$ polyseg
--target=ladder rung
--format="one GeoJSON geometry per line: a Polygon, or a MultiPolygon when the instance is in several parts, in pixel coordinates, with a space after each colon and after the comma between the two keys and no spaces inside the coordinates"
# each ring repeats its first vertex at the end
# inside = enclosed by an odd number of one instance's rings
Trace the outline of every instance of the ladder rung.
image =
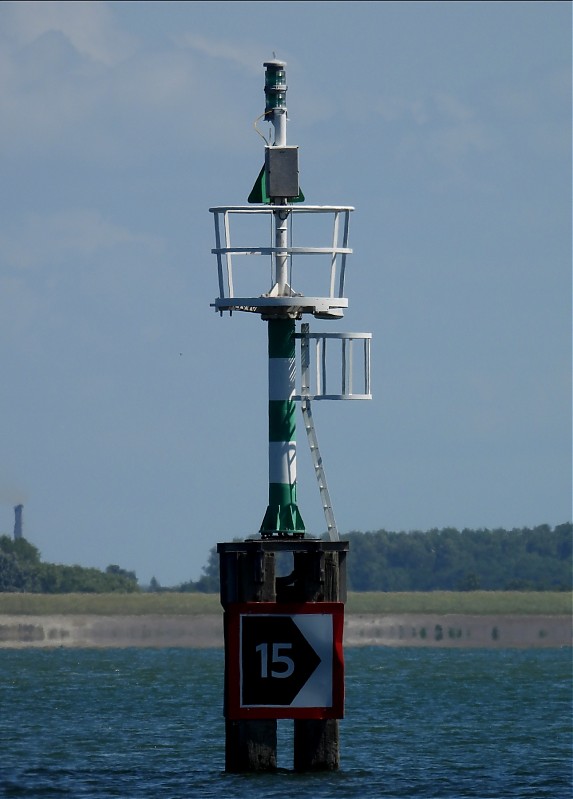
{"type": "Polygon", "coordinates": [[[317,480],[327,527],[331,540],[338,540],[339,538],[332,508],[324,471],[322,464],[317,437],[314,429],[313,420],[310,408],[310,400],[307,399],[302,402],[301,406],[311,453],[313,463],[317,480]]]}

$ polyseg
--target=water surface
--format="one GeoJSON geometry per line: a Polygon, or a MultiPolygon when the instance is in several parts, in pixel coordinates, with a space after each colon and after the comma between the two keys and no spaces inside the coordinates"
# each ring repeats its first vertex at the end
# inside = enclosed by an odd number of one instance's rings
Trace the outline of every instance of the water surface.
{"type": "Polygon", "coordinates": [[[5,650],[0,653],[0,797],[73,797],[139,799],[190,799],[194,797],[296,797],[302,799],[361,797],[458,799],[569,799],[572,794],[571,763],[571,650],[482,650],[394,649],[380,647],[346,650],[346,717],[341,723],[341,769],[335,774],[294,774],[292,770],[292,722],[279,721],[278,774],[230,775],[224,773],[224,723],[222,715],[223,650],[160,649],[86,650],[5,650]]]}

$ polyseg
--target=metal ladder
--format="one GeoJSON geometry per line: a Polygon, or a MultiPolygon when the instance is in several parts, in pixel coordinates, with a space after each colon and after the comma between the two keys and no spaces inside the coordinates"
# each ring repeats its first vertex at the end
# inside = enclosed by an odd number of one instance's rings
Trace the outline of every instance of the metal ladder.
{"type": "Polygon", "coordinates": [[[305,427],[310,447],[311,456],[319,488],[320,495],[327,526],[330,541],[339,541],[339,535],[335,520],[319,448],[316,433],[314,426],[310,400],[303,397],[301,401],[301,408],[305,427]]]}

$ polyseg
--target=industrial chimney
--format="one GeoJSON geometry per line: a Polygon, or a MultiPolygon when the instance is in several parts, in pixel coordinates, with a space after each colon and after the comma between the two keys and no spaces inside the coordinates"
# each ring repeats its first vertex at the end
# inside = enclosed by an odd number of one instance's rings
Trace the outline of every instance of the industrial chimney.
{"type": "Polygon", "coordinates": [[[23,508],[23,504],[19,504],[14,507],[15,516],[14,531],[14,540],[18,540],[23,538],[23,525],[22,518],[23,508]]]}

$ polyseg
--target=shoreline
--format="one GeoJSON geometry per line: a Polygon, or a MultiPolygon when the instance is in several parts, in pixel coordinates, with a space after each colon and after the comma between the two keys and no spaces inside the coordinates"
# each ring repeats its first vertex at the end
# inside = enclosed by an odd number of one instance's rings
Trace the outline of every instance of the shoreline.
{"type": "MultiPolygon", "coordinates": [[[[344,627],[344,645],[348,647],[367,646],[465,648],[549,648],[572,647],[571,617],[567,615],[546,615],[390,614],[346,613],[344,627]]],[[[0,649],[97,648],[171,648],[222,648],[224,644],[223,633],[223,615],[211,613],[188,615],[75,615],[28,615],[0,614],[0,649]]]]}

